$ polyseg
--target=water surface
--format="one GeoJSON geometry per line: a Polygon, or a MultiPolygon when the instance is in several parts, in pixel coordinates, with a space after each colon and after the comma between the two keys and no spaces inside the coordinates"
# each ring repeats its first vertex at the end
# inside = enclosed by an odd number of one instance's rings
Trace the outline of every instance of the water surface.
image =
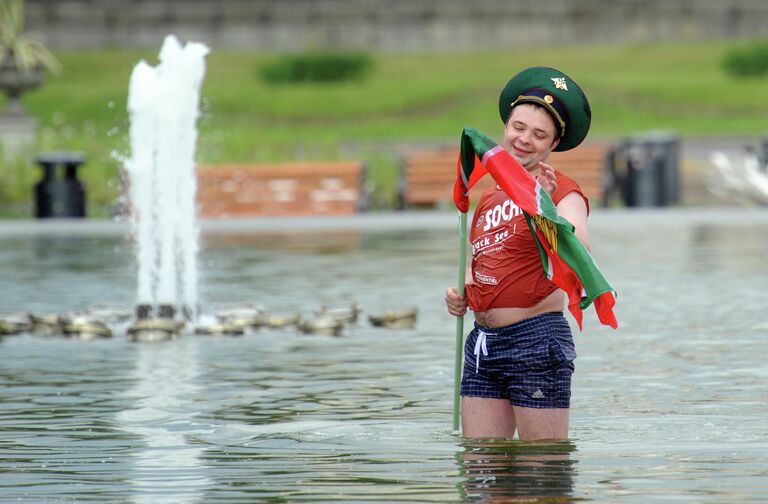
{"type": "MultiPolygon", "coordinates": [[[[322,304],[360,303],[366,315],[411,304],[420,308],[416,329],[400,331],[372,327],[364,318],[337,338],[266,328],[240,337],[183,336],[180,340],[156,344],[130,344],[119,334],[109,340],[88,342],[36,335],[5,336],[0,343],[0,500],[4,502],[469,502],[762,502],[768,499],[768,371],[763,358],[768,326],[764,319],[768,272],[768,217],[759,212],[677,210],[664,212],[596,212],[591,221],[594,255],[619,294],[619,331],[598,326],[594,312],[588,312],[583,333],[576,335],[577,352],[570,441],[554,444],[467,441],[451,431],[454,321],[444,311],[441,294],[456,278],[455,216],[439,214],[377,218],[207,225],[204,232],[200,294],[204,312],[228,303],[254,301],[274,312],[310,312],[322,304]]],[[[131,243],[118,228],[63,223],[58,227],[4,226],[0,241],[0,312],[63,312],[100,304],[131,307],[135,296],[135,265],[131,243]]]]}

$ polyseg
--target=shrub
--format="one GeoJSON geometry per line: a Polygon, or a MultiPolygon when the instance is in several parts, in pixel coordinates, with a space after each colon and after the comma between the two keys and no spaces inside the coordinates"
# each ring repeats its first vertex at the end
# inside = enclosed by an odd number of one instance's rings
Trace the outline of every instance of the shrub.
{"type": "Polygon", "coordinates": [[[315,52],[293,55],[286,55],[264,66],[260,70],[261,75],[264,80],[271,83],[318,82],[335,82],[364,79],[373,64],[370,56],[360,53],[315,52]]]}
{"type": "Polygon", "coordinates": [[[722,62],[725,71],[729,74],[735,76],[760,76],[768,73],[768,40],[757,40],[743,46],[733,48],[724,55],[722,62]]]}

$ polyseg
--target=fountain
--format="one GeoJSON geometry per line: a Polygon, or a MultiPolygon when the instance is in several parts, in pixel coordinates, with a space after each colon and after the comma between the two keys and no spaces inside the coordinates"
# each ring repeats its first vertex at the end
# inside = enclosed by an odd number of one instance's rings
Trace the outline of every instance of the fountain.
{"type": "Polygon", "coordinates": [[[715,176],[710,179],[708,187],[713,194],[724,197],[735,196],[739,202],[745,205],[756,205],[763,206],[768,205],[768,170],[760,157],[753,153],[745,152],[741,157],[730,157],[725,152],[716,151],[711,154],[710,159],[716,169],[715,176]]]}
{"type": "MultiPolygon", "coordinates": [[[[131,236],[135,245],[137,280],[134,310],[104,306],[95,306],[69,313],[0,314],[0,336],[28,333],[44,336],[63,336],[85,340],[110,338],[115,334],[125,334],[127,340],[141,342],[161,341],[178,338],[182,333],[215,336],[238,336],[259,329],[292,329],[304,333],[339,336],[346,327],[355,324],[362,309],[356,302],[346,306],[322,306],[309,316],[298,312],[268,313],[263,306],[245,303],[220,308],[211,315],[202,312],[198,294],[198,274],[199,228],[195,212],[196,190],[195,157],[201,85],[205,74],[205,58],[210,50],[204,44],[190,42],[183,46],[175,36],[166,37],[159,54],[159,64],[154,67],[142,60],[134,68],[129,82],[128,107],[130,118],[130,155],[124,164],[127,181],[131,236]]],[[[370,316],[371,325],[396,329],[412,329],[415,323],[416,307],[370,316]]]]}
{"type": "Polygon", "coordinates": [[[198,312],[197,270],[198,240],[198,227],[195,216],[196,178],[195,174],[196,124],[199,113],[200,90],[205,71],[205,57],[210,50],[204,45],[192,42],[182,46],[176,36],[167,36],[159,53],[160,64],[154,68],[143,60],[136,65],[131,76],[128,100],[131,157],[124,165],[129,181],[131,226],[137,249],[137,323],[128,330],[129,340],[168,339],[177,336],[185,324],[174,319],[178,313],[190,321],[196,320],[198,312]]]}

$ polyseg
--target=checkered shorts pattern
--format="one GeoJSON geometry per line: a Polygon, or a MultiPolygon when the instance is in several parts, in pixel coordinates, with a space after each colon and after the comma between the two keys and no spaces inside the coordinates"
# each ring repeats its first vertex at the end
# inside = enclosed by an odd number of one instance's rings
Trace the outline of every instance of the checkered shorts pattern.
{"type": "Polygon", "coordinates": [[[562,312],[552,312],[539,315],[502,328],[486,328],[477,324],[467,337],[464,350],[464,367],[460,395],[493,398],[507,398],[515,406],[539,408],[570,408],[571,381],[576,355],[570,327],[562,312]]]}

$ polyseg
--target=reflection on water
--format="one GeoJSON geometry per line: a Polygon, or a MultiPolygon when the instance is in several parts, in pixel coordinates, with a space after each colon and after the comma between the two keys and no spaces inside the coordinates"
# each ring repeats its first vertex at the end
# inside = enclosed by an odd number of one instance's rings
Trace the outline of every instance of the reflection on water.
{"type": "Polygon", "coordinates": [[[186,443],[186,436],[199,431],[200,425],[195,419],[199,412],[196,408],[205,403],[198,382],[199,374],[198,341],[191,340],[185,345],[172,345],[140,346],[138,350],[137,363],[133,376],[136,385],[125,393],[125,403],[134,407],[120,411],[116,417],[116,427],[135,435],[144,444],[143,448],[134,455],[129,480],[133,488],[132,502],[138,503],[153,503],[198,502],[202,491],[212,483],[206,476],[199,459],[203,451],[202,447],[186,443]]]}
{"type": "MultiPolygon", "coordinates": [[[[592,310],[586,314],[584,332],[575,335],[578,352],[572,402],[570,443],[468,442],[451,431],[454,322],[444,311],[442,293],[455,279],[456,220],[421,230],[288,231],[290,239],[281,234],[240,236],[208,233],[203,242],[201,297],[208,308],[232,302],[257,302],[274,312],[311,312],[320,305],[356,301],[364,309],[362,320],[336,338],[266,328],[240,337],[187,336],[164,344],[137,345],[120,338],[88,342],[41,336],[7,336],[0,343],[0,501],[33,503],[64,500],[110,503],[141,502],[575,502],[763,502],[768,500],[767,369],[765,365],[765,293],[768,289],[768,215],[738,221],[719,214],[622,213],[594,215],[591,236],[597,260],[618,292],[618,332],[599,326],[592,310]],[[400,331],[372,327],[364,321],[367,314],[406,304],[420,307],[416,329],[400,331]]],[[[75,310],[95,304],[131,305],[134,295],[132,249],[121,236],[0,235],[0,280],[6,288],[0,296],[0,312],[75,310]]]]}
{"type": "Polygon", "coordinates": [[[497,502],[571,502],[577,461],[571,458],[571,452],[576,451],[576,445],[571,442],[548,443],[544,442],[496,441],[476,441],[468,440],[463,443],[463,449],[457,456],[460,466],[460,471],[464,478],[462,496],[466,501],[497,502]]]}

